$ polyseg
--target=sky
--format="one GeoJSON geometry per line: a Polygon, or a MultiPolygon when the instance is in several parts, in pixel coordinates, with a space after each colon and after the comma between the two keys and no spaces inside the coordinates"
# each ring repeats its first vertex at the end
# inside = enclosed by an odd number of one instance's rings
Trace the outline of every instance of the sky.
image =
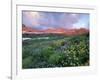
{"type": "Polygon", "coordinates": [[[87,13],[74,13],[60,12],[41,12],[27,11],[23,11],[22,14],[22,24],[26,25],[28,27],[32,27],[34,29],[41,29],[39,30],[43,29],[42,30],[46,29],[50,29],[63,28],[67,29],[70,28],[79,28],[77,29],[82,28],[87,28],[88,30],[89,26],[89,14],[87,13]]]}

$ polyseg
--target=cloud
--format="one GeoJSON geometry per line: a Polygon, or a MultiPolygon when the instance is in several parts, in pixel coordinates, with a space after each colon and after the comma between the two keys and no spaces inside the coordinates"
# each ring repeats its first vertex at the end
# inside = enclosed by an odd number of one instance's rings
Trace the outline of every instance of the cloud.
{"type": "Polygon", "coordinates": [[[23,24],[24,24],[30,27],[34,26],[38,26],[39,25],[38,20],[40,17],[38,12],[26,12],[26,11],[22,13],[23,16],[22,20],[23,24]]]}
{"type": "Polygon", "coordinates": [[[81,14],[80,18],[79,18],[78,22],[73,24],[73,28],[89,28],[90,24],[89,23],[89,14],[81,14]]]}
{"type": "Polygon", "coordinates": [[[47,29],[51,27],[52,28],[60,28],[58,27],[63,28],[72,28],[74,24],[74,27],[79,25],[76,24],[78,24],[82,25],[80,23],[84,24],[85,26],[86,24],[87,23],[83,20],[89,19],[87,18],[83,18],[88,16],[83,16],[88,14],[75,13],[71,13],[57,12],[34,12],[30,11],[32,12],[26,11],[28,12],[23,12],[23,24],[24,24],[33,28],[38,29],[47,29]],[[82,17],[82,21],[81,19],[82,17]],[[83,22],[85,23],[82,23],[83,22]]]}
{"type": "Polygon", "coordinates": [[[76,23],[79,19],[79,14],[66,13],[65,13],[61,16],[61,20],[59,22],[61,25],[62,26],[66,28],[71,28],[75,22],[76,23]]]}

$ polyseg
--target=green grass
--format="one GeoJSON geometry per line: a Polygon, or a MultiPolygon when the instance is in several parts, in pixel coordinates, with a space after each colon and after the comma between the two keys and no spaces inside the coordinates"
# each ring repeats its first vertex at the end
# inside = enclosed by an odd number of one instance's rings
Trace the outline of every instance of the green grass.
{"type": "Polygon", "coordinates": [[[22,41],[22,68],[26,69],[31,68],[41,68],[58,67],[66,67],[83,66],[89,66],[89,34],[87,33],[85,34],[84,34],[73,36],[68,36],[56,34],[33,34],[29,35],[23,34],[23,37],[28,37],[32,38],[32,40],[28,40],[22,41]],[[37,40],[33,38],[36,38],[40,37],[38,38],[43,37],[49,37],[49,39],[37,39],[37,40]],[[64,46],[66,47],[61,47],[64,46]]]}

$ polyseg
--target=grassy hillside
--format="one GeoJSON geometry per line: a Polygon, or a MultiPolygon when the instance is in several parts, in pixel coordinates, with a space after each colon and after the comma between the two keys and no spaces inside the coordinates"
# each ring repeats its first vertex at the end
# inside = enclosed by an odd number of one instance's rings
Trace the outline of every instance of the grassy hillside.
{"type": "Polygon", "coordinates": [[[22,45],[22,66],[24,69],[31,68],[40,68],[57,67],[67,67],[71,66],[69,67],[78,66],[88,66],[89,64],[89,34],[87,33],[83,34],[74,36],[69,36],[57,34],[23,34],[23,38],[27,37],[32,39],[28,40],[23,40],[22,43],[23,47],[22,45]]]}

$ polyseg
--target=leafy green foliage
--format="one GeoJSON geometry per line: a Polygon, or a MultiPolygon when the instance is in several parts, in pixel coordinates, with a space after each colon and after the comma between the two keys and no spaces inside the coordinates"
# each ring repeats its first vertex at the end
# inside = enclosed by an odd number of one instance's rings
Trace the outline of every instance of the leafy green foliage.
{"type": "MultiPolygon", "coordinates": [[[[47,40],[33,40],[27,41],[29,40],[23,41],[22,54],[22,67],[27,69],[28,68],[40,68],[57,67],[65,67],[82,66],[89,66],[89,34],[88,33],[84,34],[73,36],[66,36],[60,35],[60,38],[59,35],[50,35],[50,34],[47,36],[53,37],[47,40]]],[[[37,38],[37,34],[35,36],[35,34],[33,35],[27,35],[30,36],[33,38],[36,36],[37,38]]],[[[46,36],[48,35],[43,35],[43,37],[46,36]]],[[[41,35],[38,36],[39,37],[41,37],[41,35]]],[[[23,36],[28,36],[26,35],[25,35],[23,36]]]]}

